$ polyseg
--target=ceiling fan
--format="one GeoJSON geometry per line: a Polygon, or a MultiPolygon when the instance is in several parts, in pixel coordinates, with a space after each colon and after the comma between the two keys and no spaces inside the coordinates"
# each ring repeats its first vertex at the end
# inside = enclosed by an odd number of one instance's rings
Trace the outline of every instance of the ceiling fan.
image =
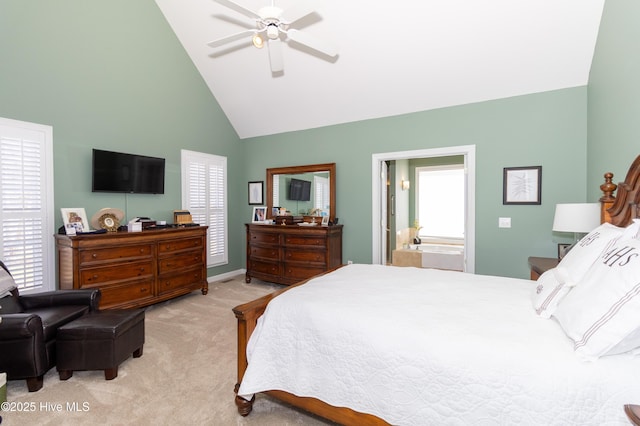
{"type": "Polygon", "coordinates": [[[319,39],[291,27],[294,22],[314,12],[309,1],[297,1],[294,6],[283,10],[275,6],[272,0],[271,5],[263,7],[255,12],[231,0],[213,0],[254,20],[256,24],[256,29],[247,30],[206,43],[211,47],[219,47],[230,42],[251,36],[254,47],[262,48],[266,40],[268,44],[270,63],[272,73],[282,72],[284,68],[282,49],[282,42],[291,40],[330,57],[335,57],[338,53],[337,47],[331,42],[319,39]]]}

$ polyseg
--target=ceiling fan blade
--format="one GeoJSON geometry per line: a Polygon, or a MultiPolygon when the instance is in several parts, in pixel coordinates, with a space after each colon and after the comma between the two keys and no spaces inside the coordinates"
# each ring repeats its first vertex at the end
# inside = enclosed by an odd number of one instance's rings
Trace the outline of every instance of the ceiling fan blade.
{"type": "Polygon", "coordinates": [[[246,30],[241,32],[218,39],[207,43],[211,47],[218,47],[233,41],[250,36],[256,33],[256,30],[246,30]]]}
{"type": "Polygon", "coordinates": [[[306,33],[293,29],[289,29],[287,32],[287,36],[292,40],[296,42],[306,46],[312,49],[325,54],[331,57],[334,57],[338,55],[338,50],[337,46],[332,43],[325,40],[321,40],[315,37],[311,36],[306,33]]]}
{"type": "Polygon", "coordinates": [[[253,19],[261,19],[260,15],[253,11],[241,5],[230,0],[213,0],[218,3],[238,12],[253,19]]]}
{"type": "Polygon", "coordinates": [[[282,45],[280,39],[269,39],[268,42],[269,55],[271,68],[272,73],[282,72],[284,68],[283,58],[282,45]]]}
{"type": "Polygon", "coordinates": [[[314,12],[315,10],[311,3],[307,1],[298,1],[291,7],[283,11],[282,15],[280,16],[280,20],[286,24],[290,24],[314,12]]]}

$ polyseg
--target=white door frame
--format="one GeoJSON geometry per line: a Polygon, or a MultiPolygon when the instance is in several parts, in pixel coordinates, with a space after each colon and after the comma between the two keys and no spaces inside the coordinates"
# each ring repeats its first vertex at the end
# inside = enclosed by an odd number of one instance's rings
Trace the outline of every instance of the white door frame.
{"type": "Polygon", "coordinates": [[[475,145],[459,146],[396,152],[378,153],[372,154],[372,264],[382,264],[384,257],[382,252],[386,245],[383,240],[386,223],[382,216],[383,206],[387,201],[381,197],[384,193],[380,186],[387,183],[381,183],[380,178],[382,171],[382,163],[391,160],[395,160],[463,155],[464,159],[466,183],[465,206],[465,234],[464,239],[465,249],[464,268],[465,272],[474,273],[475,269],[475,166],[476,162],[475,155],[475,145]]]}

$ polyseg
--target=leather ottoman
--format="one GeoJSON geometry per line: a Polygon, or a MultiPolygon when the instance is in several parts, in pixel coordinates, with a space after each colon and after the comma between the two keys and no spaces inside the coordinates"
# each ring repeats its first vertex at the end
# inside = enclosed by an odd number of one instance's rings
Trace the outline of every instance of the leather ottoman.
{"type": "Polygon", "coordinates": [[[104,370],[105,380],[111,380],[117,377],[118,366],[132,354],[134,358],[142,356],[144,340],[144,309],[132,309],[130,310],[107,310],[87,314],[59,328],[56,339],[56,367],[61,380],[67,380],[72,376],[73,371],[86,370],[104,370]]]}

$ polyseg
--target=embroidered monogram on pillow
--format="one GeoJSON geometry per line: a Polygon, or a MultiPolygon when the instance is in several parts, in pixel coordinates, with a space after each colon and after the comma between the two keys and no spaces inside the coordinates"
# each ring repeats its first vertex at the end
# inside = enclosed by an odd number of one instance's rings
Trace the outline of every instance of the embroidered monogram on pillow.
{"type": "Polygon", "coordinates": [[[582,280],[589,269],[596,261],[602,253],[621,239],[630,238],[637,233],[640,228],[640,222],[635,222],[626,228],[617,227],[608,223],[604,223],[592,231],[579,241],[565,256],[562,260],[559,265],[565,268],[568,274],[567,285],[574,286],[582,280]]]}
{"type": "Polygon", "coordinates": [[[537,315],[544,318],[550,318],[560,302],[568,293],[570,288],[566,283],[568,280],[568,274],[564,267],[559,266],[545,272],[538,278],[532,299],[534,309],[537,315]]]}

